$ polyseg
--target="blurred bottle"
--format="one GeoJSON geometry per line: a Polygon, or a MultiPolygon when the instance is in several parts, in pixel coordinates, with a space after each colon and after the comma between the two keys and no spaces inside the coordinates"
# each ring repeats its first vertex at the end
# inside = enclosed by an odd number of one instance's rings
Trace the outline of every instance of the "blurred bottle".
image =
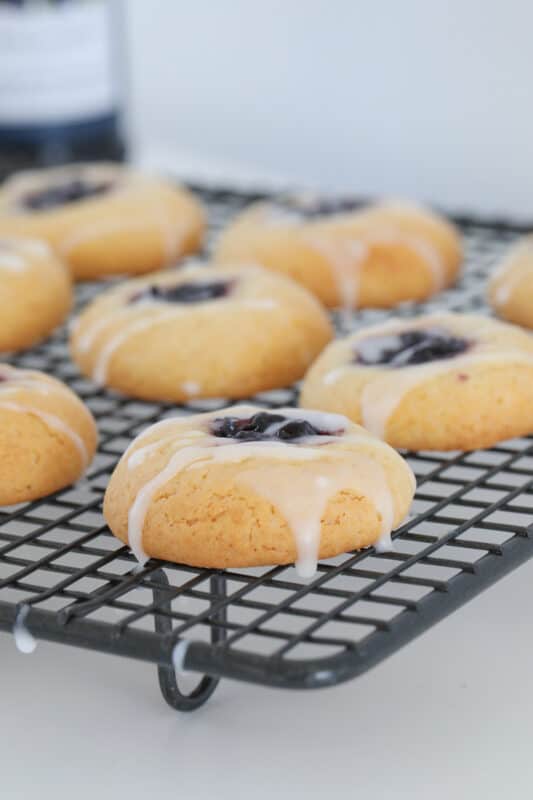
{"type": "Polygon", "coordinates": [[[119,93],[122,65],[121,8],[115,0],[0,0],[0,178],[18,169],[87,160],[122,160],[125,154],[119,93]]]}

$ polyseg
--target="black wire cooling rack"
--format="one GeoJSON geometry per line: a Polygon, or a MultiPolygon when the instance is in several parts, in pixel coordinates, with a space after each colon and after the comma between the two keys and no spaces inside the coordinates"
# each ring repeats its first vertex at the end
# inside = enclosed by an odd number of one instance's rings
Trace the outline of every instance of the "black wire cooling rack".
{"type": "MultiPolygon", "coordinates": [[[[157,663],[163,696],[175,709],[190,710],[205,702],[223,676],[277,687],[310,688],[336,684],[364,672],[533,555],[533,439],[514,440],[483,451],[468,453],[407,453],[419,483],[412,516],[394,536],[395,551],[379,554],[371,549],[322,562],[313,580],[300,580],[292,567],[228,570],[205,570],[152,560],[140,571],[128,549],[109,534],[101,514],[101,500],[111,471],[130,440],[146,426],[168,415],[223,408],[226,401],[196,401],[176,410],[167,405],[133,401],[103,390],[81,377],[69,359],[64,329],[43,345],[12,360],[16,365],[44,370],[66,381],[86,402],[98,420],[101,439],[98,454],[86,478],[75,485],[40,501],[0,510],[0,629],[10,631],[22,609],[26,625],[35,637],[157,663]],[[190,695],[180,690],[172,663],[173,648],[182,641],[183,667],[202,678],[190,695]]],[[[462,311],[485,311],[483,295],[488,271],[525,226],[462,217],[457,219],[466,239],[467,267],[459,285],[420,307],[405,303],[396,313],[404,315],[445,308],[462,311]]],[[[255,196],[250,193],[204,189],[200,192],[209,210],[212,235],[255,196]]],[[[295,402],[295,388],[261,394],[252,399],[274,408],[295,402]]],[[[353,317],[353,328],[384,319],[385,311],[364,311],[353,317]]],[[[78,290],[81,305],[99,289],[87,284],[78,290]]]]}

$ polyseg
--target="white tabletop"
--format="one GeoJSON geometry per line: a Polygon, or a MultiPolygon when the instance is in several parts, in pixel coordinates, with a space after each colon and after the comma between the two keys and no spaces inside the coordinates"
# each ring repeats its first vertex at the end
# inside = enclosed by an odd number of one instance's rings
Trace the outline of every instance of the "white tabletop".
{"type": "Polygon", "coordinates": [[[223,681],[208,704],[191,714],[176,713],[159,696],[155,670],[151,665],[41,642],[32,656],[19,655],[10,636],[0,635],[0,796],[6,800],[115,798],[188,797],[200,800],[296,798],[361,797],[365,800],[449,800],[453,798],[523,798],[530,796],[533,774],[530,746],[533,712],[533,629],[530,610],[533,591],[533,563],[529,563],[363,677],[336,688],[312,692],[288,692],[223,681]]]}

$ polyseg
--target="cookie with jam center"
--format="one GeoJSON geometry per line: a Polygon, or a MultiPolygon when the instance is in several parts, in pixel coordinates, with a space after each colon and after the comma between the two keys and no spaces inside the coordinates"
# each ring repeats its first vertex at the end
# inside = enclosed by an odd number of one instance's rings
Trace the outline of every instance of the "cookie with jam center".
{"type": "Polygon", "coordinates": [[[403,203],[384,203],[366,207],[349,199],[322,199],[306,195],[282,197],[255,204],[246,210],[222,233],[215,251],[215,259],[222,263],[254,262],[292,277],[314,293],[326,306],[348,309],[373,307],[390,308],[404,301],[421,301],[452,284],[457,277],[462,259],[462,249],[458,230],[444,218],[428,210],[403,203]]]}
{"type": "Polygon", "coordinates": [[[88,280],[113,275],[147,273],[170,265],[186,254],[196,251],[200,247],[205,226],[204,213],[199,203],[188,190],[165,180],[140,173],[122,165],[107,163],[87,163],[18,173],[6,180],[0,188],[0,235],[21,235],[45,240],[67,264],[76,280],[88,280]]]}
{"type": "Polygon", "coordinates": [[[309,365],[333,336],[332,326],[324,310],[313,296],[294,282],[259,268],[215,270],[201,265],[192,265],[181,269],[123,283],[102,294],[82,312],[74,328],[71,339],[72,356],[83,372],[101,384],[142,399],[181,402],[200,397],[244,398],[259,392],[288,385],[302,377],[309,365]]]}
{"type": "Polygon", "coordinates": [[[203,567],[230,568],[295,563],[300,575],[307,577],[315,573],[317,560],[367,546],[390,547],[390,533],[406,517],[416,485],[408,464],[391,448],[342,416],[289,408],[272,410],[241,405],[205,414],[171,418],[149,427],[132,443],[119,462],[109,482],[104,501],[104,515],[113,533],[130,547],[141,564],[152,557],[203,567]]]}
{"type": "Polygon", "coordinates": [[[5,237],[0,234],[0,317],[2,321],[0,327],[0,352],[14,352],[30,347],[47,336],[65,320],[72,303],[72,291],[69,271],[44,241],[19,237],[5,237]]]}
{"type": "Polygon", "coordinates": [[[300,406],[344,414],[394,446],[414,450],[469,450],[492,446],[496,442],[533,433],[533,338],[517,327],[480,316],[448,313],[398,320],[370,327],[328,346],[312,366],[304,379],[300,400],[300,406]]]}

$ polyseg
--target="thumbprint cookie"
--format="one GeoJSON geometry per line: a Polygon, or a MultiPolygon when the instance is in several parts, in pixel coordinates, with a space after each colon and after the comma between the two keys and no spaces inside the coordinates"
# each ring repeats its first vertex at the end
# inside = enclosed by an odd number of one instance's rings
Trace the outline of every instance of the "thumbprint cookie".
{"type": "Polygon", "coordinates": [[[199,204],[187,190],[162,179],[142,174],[121,165],[106,163],[72,165],[18,173],[7,179],[0,189],[0,235],[19,235],[45,239],[68,265],[75,279],[86,280],[119,274],[138,274],[160,269],[173,263],[182,256],[199,249],[204,231],[204,214],[199,204]]]}
{"type": "Polygon", "coordinates": [[[344,414],[396,447],[417,450],[469,450],[491,446],[498,441],[533,433],[533,337],[514,326],[480,316],[448,313],[393,321],[364,329],[329,346],[311,367],[303,382],[300,405],[344,414]]]}
{"type": "Polygon", "coordinates": [[[301,576],[312,576],[318,559],[373,545],[384,550],[390,546],[390,533],[408,514],[415,487],[414,477],[407,463],[391,448],[342,416],[286,408],[270,411],[252,406],[239,405],[218,412],[168,419],[151,426],[130,445],[113,473],[104,500],[104,514],[113,533],[130,547],[141,564],[151,557],[202,567],[225,568],[295,563],[301,576]]]}
{"type": "Polygon", "coordinates": [[[462,258],[460,238],[455,228],[443,218],[431,212],[404,204],[386,203],[362,208],[351,200],[323,200],[294,196],[255,204],[245,211],[223,232],[216,249],[215,258],[222,263],[255,262],[268,268],[288,275],[308,288],[328,307],[341,307],[346,309],[373,307],[388,308],[407,300],[420,301],[450,285],[456,279],[462,258]]]}
{"type": "Polygon", "coordinates": [[[214,270],[198,264],[127,282],[104,292],[82,313],[74,327],[71,342],[72,356],[83,372],[100,384],[141,399],[181,402],[200,397],[244,398],[258,392],[285,386],[302,377],[308,367],[333,336],[332,326],[324,310],[311,294],[292,281],[259,268],[214,270]]]}

